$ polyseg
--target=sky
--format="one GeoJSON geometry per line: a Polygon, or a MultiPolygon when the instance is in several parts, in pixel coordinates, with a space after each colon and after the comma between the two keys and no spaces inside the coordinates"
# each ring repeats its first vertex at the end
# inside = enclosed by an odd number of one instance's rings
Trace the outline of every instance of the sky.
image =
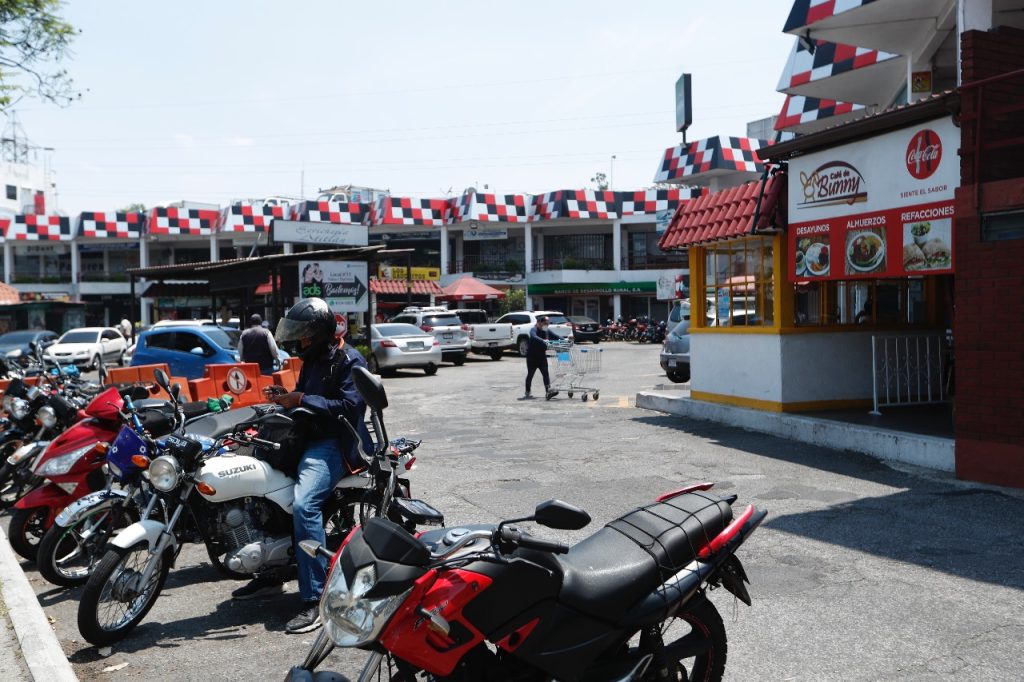
{"type": "Polygon", "coordinates": [[[70,0],[63,14],[80,31],[66,65],[82,98],[65,108],[27,98],[16,107],[19,122],[34,144],[54,148],[60,210],[69,214],[186,200],[225,204],[231,200],[281,194],[314,197],[318,188],[351,183],[415,197],[459,195],[468,186],[507,194],[587,187],[597,171],[612,175],[614,190],[649,188],[665,149],[680,142],[674,119],[674,83],[682,72],[692,73],[694,118],[689,141],[719,134],[745,136],[746,122],[779,113],[784,97],[774,91],[794,38],[780,33],[791,4],[788,0],[563,1],[473,2],[337,2],[70,0]]]}

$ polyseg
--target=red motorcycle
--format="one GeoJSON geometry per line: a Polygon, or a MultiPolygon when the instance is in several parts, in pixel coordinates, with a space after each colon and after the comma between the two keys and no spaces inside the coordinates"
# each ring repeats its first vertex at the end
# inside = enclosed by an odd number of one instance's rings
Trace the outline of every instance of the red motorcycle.
{"type": "MultiPolygon", "coordinates": [[[[585,511],[555,499],[538,505],[532,516],[487,526],[435,530],[413,537],[396,524],[376,517],[352,531],[334,558],[320,606],[323,628],[302,666],[291,669],[287,681],[346,680],[328,671],[313,672],[335,646],[364,648],[371,654],[358,680],[388,679],[412,682],[425,672],[429,679],[469,681],[596,680],[608,681],[721,680],[725,668],[727,640],[723,621],[707,593],[721,586],[750,606],[746,574],[735,552],[767,515],[751,506],[734,517],[735,496],[719,497],[708,492],[712,483],[677,490],[620,517],[573,547],[532,536],[516,524],[530,521],[549,528],[575,531],[591,521],[585,511]]],[[[304,552],[329,556],[328,552],[312,543],[300,543],[304,552]]]]}

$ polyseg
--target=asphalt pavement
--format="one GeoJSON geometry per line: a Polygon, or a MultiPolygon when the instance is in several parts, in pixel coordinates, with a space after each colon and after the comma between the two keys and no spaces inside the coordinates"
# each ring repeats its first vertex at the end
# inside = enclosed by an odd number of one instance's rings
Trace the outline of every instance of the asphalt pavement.
{"type": "MultiPolygon", "coordinates": [[[[385,380],[391,407],[385,413],[390,435],[424,439],[412,477],[413,493],[445,512],[449,526],[525,515],[538,502],[555,496],[586,508],[595,520],[587,530],[568,534],[543,529],[538,534],[572,541],[660,493],[696,481],[718,481],[717,489],[769,511],[768,519],[739,552],[750,578],[753,607],[747,608],[722,590],[711,595],[724,618],[730,640],[726,680],[981,680],[1019,678],[1024,667],[1024,536],[1020,531],[1024,500],[1022,492],[963,483],[925,470],[894,470],[870,458],[634,408],[636,391],[672,387],[658,369],[658,347],[603,343],[603,372],[594,379],[601,392],[598,402],[567,398],[520,400],[526,364],[517,358],[472,360],[463,367],[444,366],[434,378],[410,371],[385,380]]],[[[299,604],[294,582],[282,595],[255,602],[232,602],[230,592],[239,583],[218,579],[201,546],[184,549],[161,597],[140,627],[105,656],[82,640],[75,623],[80,590],[58,590],[41,579],[29,564],[23,564],[80,680],[195,680],[282,679],[289,667],[302,659],[313,636],[282,633],[299,604]]],[[[326,665],[354,677],[364,657],[357,652],[334,652],[326,665]]]]}

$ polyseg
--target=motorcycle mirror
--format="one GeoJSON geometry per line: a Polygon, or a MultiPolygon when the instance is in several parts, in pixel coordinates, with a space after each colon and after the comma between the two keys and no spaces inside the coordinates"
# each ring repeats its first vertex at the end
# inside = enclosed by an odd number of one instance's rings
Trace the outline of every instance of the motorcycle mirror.
{"type": "Polygon", "coordinates": [[[171,391],[170,393],[173,398],[175,402],[180,402],[180,397],[181,387],[179,383],[176,383],[171,386],[171,391]]]}
{"type": "Polygon", "coordinates": [[[166,373],[160,368],[156,368],[153,372],[156,383],[170,395],[169,379],[166,373]]]}
{"type": "Polygon", "coordinates": [[[135,385],[131,387],[131,389],[127,392],[130,398],[134,401],[143,400],[149,398],[150,394],[149,390],[144,386],[135,385]]]}
{"type": "Polygon", "coordinates": [[[317,551],[320,545],[316,541],[310,540],[303,540],[298,543],[301,550],[311,557],[316,557],[317,551]]]}
{"type": "Polygon", "coordinates": [[[353,370],[353,379],[358,391],[366,403],[371,409],[379,412],[388,407],[388,402],[385,389],[379,379],[363,367],[355,367],[353,370]]]}
{"type": "Polygon", "coordinates": [[[553,529],[566,530],[578,530],[589,524],[591,520],[590,515],[585,511],[575,506],[559,500],[553,499],[538,504],[535,511],[533,520],[540,525],[553,529]]]}

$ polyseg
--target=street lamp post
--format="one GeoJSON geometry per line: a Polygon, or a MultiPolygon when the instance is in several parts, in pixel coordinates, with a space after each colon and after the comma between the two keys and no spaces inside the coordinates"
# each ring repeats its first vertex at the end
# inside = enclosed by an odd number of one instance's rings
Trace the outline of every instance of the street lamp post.
{"type": "Polygon", "coordinates": [[[609,189],[614,191],[614,162],[616,159],[616,155],[612,155],[610,161],[610,166],[609,189]]]}

